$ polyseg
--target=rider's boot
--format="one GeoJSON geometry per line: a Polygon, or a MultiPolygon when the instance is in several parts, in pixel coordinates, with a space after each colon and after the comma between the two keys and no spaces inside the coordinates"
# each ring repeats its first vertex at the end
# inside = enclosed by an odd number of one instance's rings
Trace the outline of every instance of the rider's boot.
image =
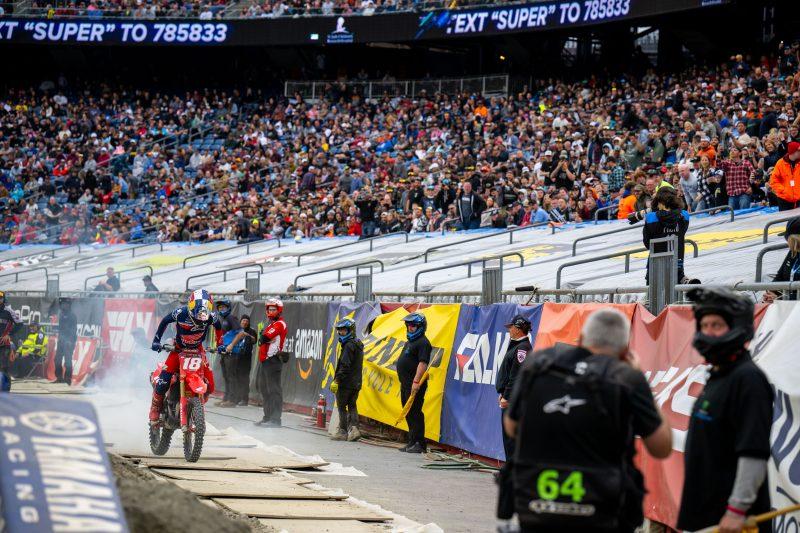
{"type": "Polygon", "coordinates": [[[161,395],[155,392],[153,392],[150,410],[149,414],[149,418],[151,425],[152,425],[158,422],[160,413],[163,403],[164,399],[164,395],[161,395]]]}

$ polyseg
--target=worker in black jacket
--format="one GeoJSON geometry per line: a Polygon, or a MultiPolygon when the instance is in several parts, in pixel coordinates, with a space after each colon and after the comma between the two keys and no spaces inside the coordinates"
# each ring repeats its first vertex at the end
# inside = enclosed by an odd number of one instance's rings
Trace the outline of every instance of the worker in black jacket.
{"type": "MultiPolygon", "coordinates": [[[[5,291],[0,291],[0,374],[4,376],[10,386],[11,351],[14,332],[20,328],[20,320],[16,313],[10,308],[6,306],[5,295],[5,291]]],[[[1,385],[4,380],[0,380],[1,385]]]]}
{"type": "MultiPolygon", "coordinates": [[[[776,282],[787,282],[800,281],[800,215],[787,222],[786,229],[782,234],[787,241],[789,251],[783,261],[773,281],[776,282]]],[[[767,291],[764,297],[764,302],[771,302],[779,298],[790,300],[797,300],[796,291],[767,291]]]]}
{"type": "Polygon", "coordinates": [[[355,335],[355,322],[348,317],[339,321],[336,325],[339,343],[341,347],[335,370],[334,381],[331,385],[331,391],[335,394],[337,402],[339,415],[339,430],[332,436],[333,440],[344,440],[353,441],[358,440],[361,436],[358,426],[357,398],[362,385],[363,344],[355,335]]]}
{"type": "MultiPolygon", "coordinates": [[[[651,240],[664,238],[674,234],[678,239],[678,274],[677,278],[679,283],[685,283],[689,282],[685,275],[683,266],[684,256],[684,243],[689,224],[689,213],[683,209],[683,205],[674,188],[668,187],[663,187],[658,190],[653,198],[652,204],[656,209],[646,214],[643,232],[643,244],[649,249],[651,240]]],[[[666,243],[655,244],[654,252],[659,253],[667,251],[666,243]]],[[[648,271],[645,279],[649,282],[649,258],[648,260],[648,271]]]]}
{"type": "Polygon", "coordinates": [[[77,339],[77,317],[71,309],[71,300],[63,297],[60,301],[60,309],[58,319],[58,333],[56,353],[54,361],[55,365],[55,383],[61,383],[72,384],[72,368],[74,347],[77,339]]]}
{"type": "MultiPolygon", "coordinates": [[[[510,335],[510,340],[498,372],[496,382],[496,389],[499,395],[499,405],[504,415],[508,406],[516,379],[522,364],[525,360],[528,353],[533,349],[528,336],[532,325],[523,315],[516,315],[506,326],[510,335]]],[[[501,429],[506,460],[507,462],[512,457],[514,449],[514,439],[506,434],[502,429],[502,415],[501,417],[501,429]]]]}

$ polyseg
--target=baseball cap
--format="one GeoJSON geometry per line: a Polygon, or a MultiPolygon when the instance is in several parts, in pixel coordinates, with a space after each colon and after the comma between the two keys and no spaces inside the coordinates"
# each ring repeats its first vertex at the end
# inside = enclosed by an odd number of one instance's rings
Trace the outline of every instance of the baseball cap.
{"type": "Polygon", "coordinates": [[[531,325],[530,321],[525,318],[524,316],[520,315],[515,315],[509,323],[505,324],[505,327],[515,326],[526,332],[526,333],[530,331],[531,325]]]}
{"type": "Polygon", "coordinates": [[[778,235],[784,236],[788,241],[788,237],[792,235],[796,235],[800,234],[800,216],[793,218],[787,222],[786,229],[778,235]]]}
{"type": "Polygon", "coordinates": [[[552,156],[553,154],[554,153],[550,150],[546,150],[544,153],[544,156],[552,156]]]}

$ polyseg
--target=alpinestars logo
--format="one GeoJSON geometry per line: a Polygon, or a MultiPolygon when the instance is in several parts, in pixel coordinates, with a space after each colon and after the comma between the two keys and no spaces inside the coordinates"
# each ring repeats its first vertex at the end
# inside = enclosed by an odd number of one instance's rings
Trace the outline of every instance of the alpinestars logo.
{"type": "Polygon", "coordinates": [[[106,314],[106,320],[108,328],[109,349],[114,352],[130,353],[134,350],[135,342],[131,332],[134,328],[141,328],[148,334],[151,330],[151,326],[153,319],[153,312],[123,311],[112,311],[108,310],[106,314]]]}
{"type": "Polygon", "coordinates": [[[572,399],[570,395],[565,395],[564,397],[556,399],[550,401],[543,407],[543,411],[547,414],[559,412],[566,415],[570,413],[571,408],[581,406],[587,403],[585,399],[572,399]]]}

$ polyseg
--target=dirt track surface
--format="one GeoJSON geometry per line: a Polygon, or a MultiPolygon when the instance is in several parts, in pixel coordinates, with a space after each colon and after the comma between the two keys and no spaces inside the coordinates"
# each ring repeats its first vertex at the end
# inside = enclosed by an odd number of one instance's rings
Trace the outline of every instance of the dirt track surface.
{"type": "Polygon", "coordinates": [[[225,510],[214,509],[201,502],[196,496],[171,483],[160,480],[153,474],[130,461],[114,454],[109,454],[113,472],[116,477],[120,497],[131,533],[151,533],[155,531],[168,531],[172,533],[226,533],[269,532],[276,531],[259,523],[258,520],[225,510]]]}

